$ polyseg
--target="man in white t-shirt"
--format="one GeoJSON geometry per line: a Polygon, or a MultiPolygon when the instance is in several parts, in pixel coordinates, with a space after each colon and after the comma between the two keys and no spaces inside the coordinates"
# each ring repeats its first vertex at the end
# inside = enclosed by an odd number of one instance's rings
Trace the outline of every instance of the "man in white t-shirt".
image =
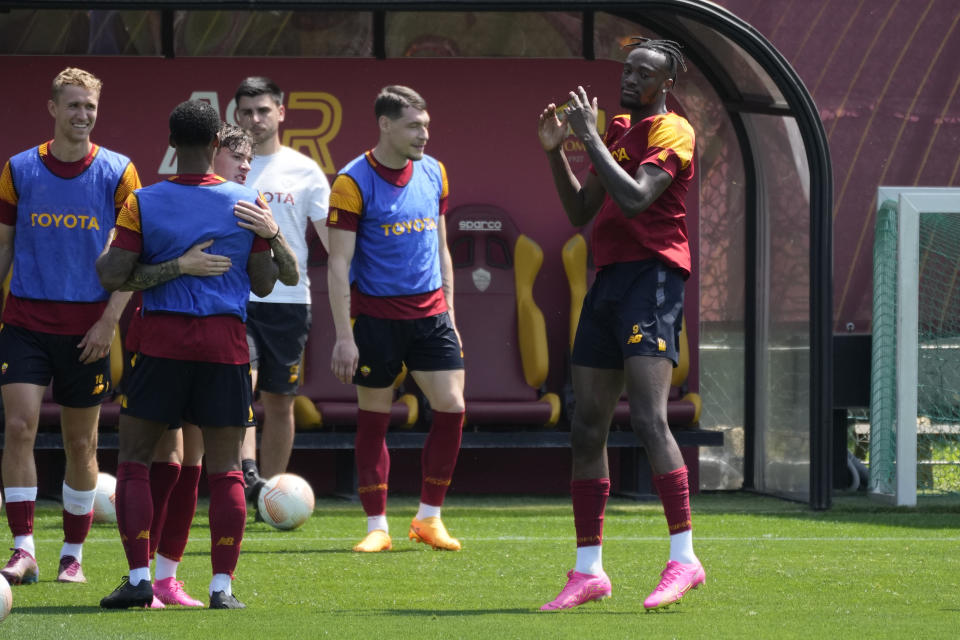
{"type": "Polygon", "coordinates": [[[242,81],[235,94],[237,120],[240,126],[249,131],[255,143],[255,155],[246,183],[258,191],[271,209],[282,233],[297,257],[300,273],[298,285],[288,286],[278,283],[266,298],[251,297],[248,306],[247,332],[254,386],[258,388],[264,413],[260,451],[260,468],[256,462],[256,441],[254,429],[248,429],[241,454],[248,499],[255,501],[264,479],[286,471],[294,439],[294,399],[300,380],[302,356],[311,324],[310,283],[307,273],[307,255],[306,230],[309,219],[326,248],[327,242],[326,220],[330,190],[328,180],[314,160],[280,143],[279,127],[284,118],[283,94],[277,85],[267,77],[248,77],[242,81]]]}

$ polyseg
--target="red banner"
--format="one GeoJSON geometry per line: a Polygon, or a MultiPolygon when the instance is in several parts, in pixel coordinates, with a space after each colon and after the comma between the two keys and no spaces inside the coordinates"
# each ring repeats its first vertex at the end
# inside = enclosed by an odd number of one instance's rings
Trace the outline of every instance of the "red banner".
{"type": "MultiPolygon", "coordinates": [[[[145,185],[175,172],[174,152],[167,145],[167,117],[177,103],[190,98],[209,100],[227,121],[234,121],[234,90],[246,75],[269,75],[285,92],[286,119],[281,129],[283,142],[314,158],[329,176],[354,157],[375,144],[378,136],[372,105],[379,88],[389,84],[404,84],[415,88],[427,101],[431,119],[431,138],[427,151],[445,163],[451,179],[451,206],[467,202],[490,202],[527,216],[552,212],[542,223],[566,222],[552,214],[559,207],[536,135],[537,116],[548,101],[562,102],[579,83],[598,88],[601,107],[617,109],[619,65],[613,62],[538,60],[394,60],[204,59],[9,57],[4,59],[5,76],[18,79],[17,97],[0,107],[7,126],[0,142],[0,155],[4,158],[52,137],[53,123],[46,108],[51,80],[65,66],[81,66],[105,81],[93,141],[132,157],[145,185]]],[[[566,143],[572,163],[579,169],[587,164],[575,138],[566,143]]]]}

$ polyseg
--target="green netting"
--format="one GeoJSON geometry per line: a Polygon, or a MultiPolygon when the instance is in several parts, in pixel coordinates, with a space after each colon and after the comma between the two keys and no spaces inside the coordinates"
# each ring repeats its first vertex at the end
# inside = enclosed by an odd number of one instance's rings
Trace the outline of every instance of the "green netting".
{"type": "MultiPolygon", "coordinates": [[[[920,216],[919,237],[918,309],[919,347],[918,360],[917,489],[921,491],[960,491],[960,288],[960,215],[924,213],[920,216]]],[[[898,231],[896,202],[888,201],[881,206],[876,221],[874,252],[873,353],[871,377],[870,468],[871,488],[880,493],[893,494],[895,490],[897,396],[896,391],[897,257],[898,231]]]]}
{"type": "Polygon", "coordinates": [[[895,202],[889,201],[882,204],[878,212],[875,230],[873,270],[873,300],[870,434],[870,478],[871,490],[890,495],[895,494],[896,432],[896,306],[897,284],[897,206],[895,202]]]}
{"type": "Polygon", "coordinates": [[[918,319],[919,341],[918,368],[918,490],[960,491],[960,401],[960,297],[958,273],[960,269],[960,214],[926,213],[920,216],[919,239],[919,292],[918,319]]]}

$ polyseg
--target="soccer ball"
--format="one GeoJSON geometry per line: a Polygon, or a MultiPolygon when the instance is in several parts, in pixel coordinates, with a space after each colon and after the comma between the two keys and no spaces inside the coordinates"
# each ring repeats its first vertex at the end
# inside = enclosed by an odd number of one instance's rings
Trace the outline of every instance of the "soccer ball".
{"type": "Polygon", "coordinates": [[[292,530],[302,525],[310,516],[314,510],[315,502],[314,494],[308,482],[296,474],[284,473],[275,476],[266,481],[258,496],[258,509],[263,520],[275,528],[286,530],[292,530]]]}
{"type": "Polygon", "coordinates": [[[0,621],[4,620],[10,612],[13,604],[13,597],[11,588],[5,578],[0,574],[0,621]]]}
{"type": "Polygon", "coordinates": [[[98,477],[94,502],[94,521],[104,523],[115,523],[117,520],[115,506],[116,478],[111,475],[101,472],[98,477]]]}

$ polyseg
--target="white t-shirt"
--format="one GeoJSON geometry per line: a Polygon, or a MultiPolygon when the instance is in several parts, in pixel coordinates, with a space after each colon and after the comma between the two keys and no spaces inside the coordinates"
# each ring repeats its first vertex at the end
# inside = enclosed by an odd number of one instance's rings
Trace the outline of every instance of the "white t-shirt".
{"type": "Polygon", "coordinates": [[[269,206],[280,230],[297,257],[299,269],[299,283],[293,287],[277,282],[271,294],[263,299],[251,293],[250,301],[274,303],[294,303],[311,304],[310,283],[307,273],[308,248],[306,242],[307,221],[322,222],[327,219],[330,190],[329,182],[314,160],[288,147],[281,147],[278,152],[265,156],[256,155],[245,183],[259,192],[262,198],[269,206]]]}

